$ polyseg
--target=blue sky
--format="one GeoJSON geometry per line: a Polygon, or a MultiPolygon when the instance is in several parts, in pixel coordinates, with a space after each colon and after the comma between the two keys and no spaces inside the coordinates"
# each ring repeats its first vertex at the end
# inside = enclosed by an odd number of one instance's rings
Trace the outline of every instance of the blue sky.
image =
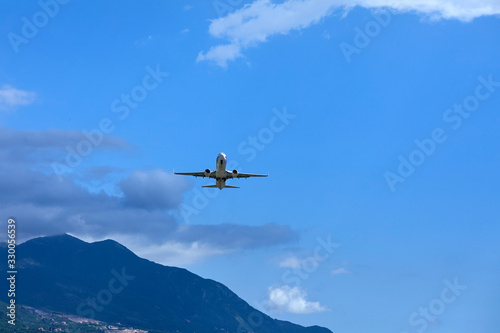
{"type": "Polygon", "coordinates": [[[163,264],[185,267],[202,276],[222,282],[252,305],[274,317],[306,325],[322,325],[336,332],[497,332],[500,322],[495,311],[500,305],[499,225],[500,66],[499,5],[497,1],[390,1],[378,0],[340,1],[300,0],[274,1],[171,1],[86,3],[43,1],[22,3],[1,0],[0,95],[1,212],[5,222],[11,215],[17,219],[20,240],[66,232],[88,241],[113,238],[140,255],[163,264]],[[214,166],[216,156],[222,150],[239,171],[270,174],[268,178],[229,181],[240,190],[206,191],[200,187],[213,181],[173,176],[173,171],[201,171],[214,166]]]}

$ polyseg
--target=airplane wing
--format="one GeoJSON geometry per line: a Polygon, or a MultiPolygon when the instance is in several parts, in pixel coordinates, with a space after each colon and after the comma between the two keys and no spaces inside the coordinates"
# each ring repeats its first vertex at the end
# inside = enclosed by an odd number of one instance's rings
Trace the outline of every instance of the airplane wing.
{"type": "MultiPolygon", "coordinates": [[[[206,172],[196,172],[182,173],[174,172],[174,174],[179,175],[188,175],[196,177],[207,177],[205,173],[206,172]]],[[[211,178],[213,172],[211,172],[209,178],[211,178]]]]}
{"type": "Polygon", "coordinates": [[[238,172],[236,175],[233,175],[232,171],[231,174],[229,178],[242,178],[259,177],[266,177],[269,175],[259,174],[241,173],[238,172]]]}

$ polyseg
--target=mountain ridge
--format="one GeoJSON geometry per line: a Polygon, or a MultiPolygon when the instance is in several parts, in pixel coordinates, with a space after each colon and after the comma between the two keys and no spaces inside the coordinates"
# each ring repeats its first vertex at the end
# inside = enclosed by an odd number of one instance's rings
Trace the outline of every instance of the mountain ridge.
{"type": "Polygon", "coordinates": [[[44,310],[58,311],[113,323],[119,323],[147,329],[200,333],[216,332],[295,333],[332,333],[328,329],[317,326],[304,327],[285,321],[274,319],[253,308],[228,288],[219,282],[201,277],[182,268],[166,266],[141,258],[116,241],[110,240],[88,243],[68,234],[35,238],[17,246],[18,266],[18,290],[16,302],[44,310]]]}

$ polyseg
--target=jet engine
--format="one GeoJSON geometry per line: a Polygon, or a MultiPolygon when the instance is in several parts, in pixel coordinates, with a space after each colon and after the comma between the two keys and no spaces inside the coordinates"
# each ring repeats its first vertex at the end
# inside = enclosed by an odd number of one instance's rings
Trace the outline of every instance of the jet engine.
{"type": "Polygon", "coordinates": [[[232,172],[232,174],[233,178],[237,177],[238,173],[238,172],[235,168],[232,172]]]}
{"type": "Polygon", "coordinates": [[[205,177],[210,177],[210,173],[211,173],[210,169],[206,169],[205,172],[205,177]]]}

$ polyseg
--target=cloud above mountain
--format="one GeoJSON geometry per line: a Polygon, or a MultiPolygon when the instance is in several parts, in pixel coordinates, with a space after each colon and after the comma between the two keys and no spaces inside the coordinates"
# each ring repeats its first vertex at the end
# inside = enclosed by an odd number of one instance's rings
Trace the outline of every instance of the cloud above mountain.
{"type": "MultiPolygon", "coordinates": [[[[62,177],[58,177],[49,166],[54,160],[63,163],[67,151],[66,147],[76,144],[83,138],[81,132],[66,130],[29,131],[0,129],[0,158],[9,162],[0,164],[0,214],[17,218],[19,242],[37,236],[67,233],[89,240],[112,238],[117,239],[138,252],[150,253],[157,250],[164,254],[163,261],[177,257],[186,259],[185,263],[190,263],[205,257],[239,250],[263,247],[295,241],[298,235],[287,226],[270,223],[254,226],[225,223],[214,225],[184,225],[177,218],[184,195],[191,187],[185,178],[177,177],[162,169],[125,171],[110,166],[81,164],[62,177]],[[120,179],[113,184],[115,191],[111,193],[93,190],[88,184],[100,181],[111,174],[120,179]],[[185,257],[178,254],[185,253],[185,257]]],[[[115,136],[105,136],[101,145],[94,148],[97,152],[109,150],[126,151],[134,147],[126,141],[115,136]]]]}
{"type": "Polygon", "coordinates": [[[329,310],[318,302],[307,301],[307,294],[301,287],[291,287],[287,285],[282,286],[268,287],[268,297],[267,306],[271,311],[278,312],[287,312],[297,314],[307,314],[317,312],[323,312],[329,310]]]}

